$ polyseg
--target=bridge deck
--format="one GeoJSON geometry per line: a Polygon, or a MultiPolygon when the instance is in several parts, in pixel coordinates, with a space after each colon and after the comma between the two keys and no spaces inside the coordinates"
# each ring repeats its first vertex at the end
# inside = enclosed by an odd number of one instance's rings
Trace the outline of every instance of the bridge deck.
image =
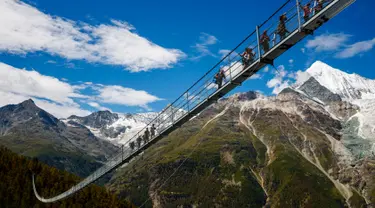
{"type": "MultiPolygon", "coordinates": [[[[33,188],[36,196],[41,202],[49,203],[61,200],[73,194],[97,180],[107,173],[126,163],[152,145],[188,121],[217,100],[241,84],[260,70],[265,66],[272,63],[278,57],[301,40],[355,1],[356,0],[334,0],[326,2],[322,10],[312,15],[307,22],[303,22],[301,9],[294,0],[289,0],[266,21],[262,24],[218,63],[170,105],[166,108],[151,122],[144,128],[149,128],[152,124],[156,124],[157,135],[149,141],[141,145],[137,148],[130,149],[128,144],[135,142],[145,129],[139,132],[130,139],[126,144],[122,145],[121,150],[102,167],[70,189],[54,197],[46,199],[40,196],[36,190],[35,183],[33,174],[33,188]],[[248,66],[244,67],[241,63],[241,58],[235,50],[248,48],[249,47],[256,51],[255,60],[248,66]],[[285,39],[281,40],[276,37],[278,18],[284,12],[288,18],[286,25],[290,32],[285,39]],[[260,31],[271,31],[274,36],[271,42],[270,50],[265,53],[261,48],[260,43],[260,31]],[[214,76],[221,68],[224,71],[227,79],[219,90],[213,85],[212,80],[214,76]]],[[[311,0],[305,0],[306,3],[311,0]]]]}

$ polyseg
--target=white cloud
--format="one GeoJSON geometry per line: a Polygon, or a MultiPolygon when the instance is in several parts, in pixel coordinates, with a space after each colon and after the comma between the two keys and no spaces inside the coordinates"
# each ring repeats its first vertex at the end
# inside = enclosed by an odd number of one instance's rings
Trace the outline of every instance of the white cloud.
{"type": "Polygon", "coordinates": [[[30,71],[13,67],[4,63],[0,62],[0,105],[16,104],[28,99],[32,98],[38,106],[58,117],[67,117],[73,114],[82,116],[91,113],[83,108],[75,101],[78,100],[100,110],[110,110],[100,105],[100,103],[106,103],[123,105],[128,106],[137,106],[147,108],[147,104],[157,101],[161,99],[144,91],[136,90],[119,86],[108,86],[87,82],[77,85],[73,85],[50,76],[43,75],[36,71],[30,71]],[[85,90],[86,94],[81,91],[85,90]]]}
{"type": "Polygon", "coordinates": [[[6,92],[0,91],[0,98],[1,96],[0,102],[0,106],[4,106],[10,104],[17,104],[26,100],[30,98],[29,96],[25,96],[9,92],[6,92]]]}
{"type": "Polygon", "coordinates": [[[277,94],[290,85],[290,80],[289,82],[288,78],[291,78],[291,73],[288,73],[285,68],[284,65],[281,65],[277,67],[278,71],[274,70],[272,73],[276,75],[270,80],[266,84],[268,88],[273,88],[272,92],[273,94],[277,94]],[[286,78],[288,80],[283,80],[286,78]]]}
{"type": "Polygon", "coordinates": [[[100,105],[98,103],[94,102],[89,102],[88,105],[89,105],[96,108],[100,107],[100,105]]]}
{"type": "Polygon", "coordinates": [[[141,106],[147,108],[147,104],[153,102],[161,100],[161,99],[144,91],[131,89],[132,88],[125,88],[121,86],[104,86],[98,90],[99,94],[98,96],[97,96],[100,102],[105,103],[117,104],[131,106],[141,106]]]}
{"type": "Polygon", "coordinates": [[[213,45],[217,43],[218,39],[214,36],[207,33],[202,32],[200,37],[199,38],[201,44],[204,45],[213,45]]]}
{"type": "MultiPolygon", "coordinates": [[[[60,56],[69,60],[84,60],[98,63],[122,66],[129,70],[134,72],[147,71],[154,68],[158,68],[162,69],[169,68],[186,55],[181,50],[164,48],[155,44],[134,32],[135,28],[127,23],[113,20],[111,24],[90,25],[82,22],[77,22],[63,18],[46,14],[31,6],[21,1],[11,0],[2,0],[0,3],[0,51],[17,54],[24,54],[41,51],[60,56]]],[[[207,44],[217,41],[208,36],[207,44]]]]}
{"type": "MultiPolygon", "coordinates": [[[[234,61],[234,59],[238,60],[238,57],[235,56],[239,56],[235,53],[237,52],[234,52],[230,54],[224,61],[227,61],[225,62],[229,63],[234,61]]],[[[219,56],[222,58],[224,58],[227,54],[231,52],[231,50],[223,49],[222,49],[218,51],[219,56]]]]}
{"type": "Polygon", "coordinates": [[[300,70],[299,70],[293,74],[295,74],[295,76],[293,77],[296,81],[295,83],[299,85],[300,84],[302,84],[310,78],[311,76],[308,72],[304,72],[300,70]]]}
{"type": "Polygon", "coordinates": [[[347,34],[341,33],[334,34],[325,34],[315,37],[313,40],[309,40],[305,46],[307,48],[315,50],[315,52],[333,51],[334,52],[338,51],[334,57],[342,59],[346,58],[350,58],[364,53],[371,50],[375,45],[375,38],[370,40],[357,42],[352,44],[348,44],[349,38],[352,36],[347,34]]]}
{"type": "Polygon", "coordinates": [[[269,67],[268,64],[265,68],[264,66],[264,72],[268,72],[269,71],[269,67]]]}
{"type": "Polygon", "coordinates": [[[273,73],[282,78],[286,76],[288,72],[286,70],[284,65],[279,65],[277,68],[277,70],[274,70],[273,73]]]}
{"type": "Polygon", "coordinates": [[[107,110],[111,110],[108,108],[104,107],[99,104],[95,102],[88,102],[87,104],[94,108],[95,108],[102,111],[107,110]]]}
{"type": "Polygon", "coordinates": [[[44,63],[51,64],[56,64],[57,62],[53,60],[49,60],[44,63]]]}
{"type": "MultiPolygon", "coordinates": [[[[243,71],[244,67],[241,62],[232,62],[222,67],[219,69],[224,71],[225,79],[223,80],[223,84],[224,83],[228,81],[232,78],[236,77],[237,75],[243,71]]],[[[262,77],[259,73],[255,74],[249,78],[247,79],[261,79],[262,77]]],[[[209,89],[217,88],[217,85],[213,83],[211,83],[206,85],[206,88],[209,89]]]]}
{"type": "Polygon", "coordinates": [[[64,66],[64,68],[76,69],[80,68],[78,67],[73,63],[69,62],[65,62],[62,66],[64,66]]]}
{"type": "Polygon", "coordinates": [[[72,98],[85,98],[84,95],[79,94],[74,87],[53,77],[43,75],[35,71],[29,71],[22,69],[18,69],[0,62],[0,94],[1,100],[0,104],[1,106],[9,104],[16,104],[28,99],[32,98],[38,106],[58,117],[66,117],[73,114],[80,115],[87,115],[89,111],[81,109],[79,105],[72,98]]]}
{"type": "Polygon", "coordinates": [[[58,118],[66,118],[71,115],[85,116],[91,113],[90,111],[82,109],[78,104],[72,104],[74,105],[66,104],[62,104],[34,98],[32,98],[35,102],[35,104],[44,110],[45,110],[53,115],[58,118]]]}
{"type": "Polygon", "coordinates": [[[273,94],[277,94],[290,85],[290,81],[288,80],[283,80],[283,78],[279,76],[277,76],[267,82],[267,87],[272,88],[273,88],[272,92],[273,94]]]}
{"type": "Polygon", "coordinates": [[[226,49],[222,49],[220,50],[219,50],[218,54],[222,56],[220,57],[223,57],[227,55],[227,54],[231,52],[231,50],[226,49]]]}
{"type": "Polygon", "coordinates": [[[358,42],[347,46],[344,50],[336,54],[336,57],[339,58],[349,58],[359,54],[361,54],[370,50],[374,47],[375,43],[375,38],[374,38],[371,40],[358,42]]]}
{"type": "Polygon", "coordinates": [[[259,73],[257,73],[253,75],[248,79],[256,80],[254,79],[261,79],[262,77],[259,73]]]}
{"type": "Polygon", "coordinates": [[[302,84],[310,78],[311,76],[308,72],[300,71],[302,70],[294,71],[289,71],[291,72],[286,71],[284,66],[282,65],[278,67],[279,72],[275,71],[273,73],[275,76],[271,79],[266,84],[268,88],[273,88],[272,91],[273,94],[277,94],[281,92],[284,89],[292,85],[293,86],[298,86],[302,84]]]}
{"type": "Polygon", "coordinates": [[[272,92],[273,94],[277,94],[279,93],[284,89],[290,86],[290,85],[289,81],[285,81],[279,84],[280,85],[275,86],[272,92]]]}
{"type": "Polygon", "coordinates": [[[209,83],[205,85],[205,88],[208,90],[213,89],[217,89],[217,85],[215,83],[211,82],[209,82],[209,83]]]}
{"type": "Polygon", "coordinates": [[[84,116],[88,115],[91,112],[86,110],[80,108],[80,107],[73,104],[60,104],[44,100],[39,99],[31,96],[17,94],[10,92],[5,92],[0,90],[0,107],[3,106],[10,104],[17,104],[22,102],[28,99],[33,99],[36,105],[45,110],[53,115],[58,118],[65,118],[71,115],[75,115],[84,116]]]}
{"type": "Polygon", "coordinates": [[[351,36],[347,34],[342,33],[330,34],[326,33],[315,37],[314,39],[310,40],[306,43],[305,47],[309,49],[313,49],[317,52],[328,51],[334,51],[339,49],[344,46],[351,36]]]}
{"type": "Polygon", "coordinates": [[[229,79],[232,77],[233,78],[241,72],[242,72],[242,71],[244,67],[242,64],[243,63],[237,62],[233,62],[221,68],[224,72],[226,78],[229,79]]]}
{"type": "Polygon", "coordinates": [[[267,87],[271,88],[275,88],[274,87],[281,84],[282,82],[282,78],[280,77],[274,77],[274,78],[268,81],[267,83],[267,87]]]}
{"type": "Polygon", "coordinates": [[[72,86],[65,82],[60,81],[53,77],[42,75],[36,71],[29,71],[22,69],[18,69],[6,64],[0,62],[0,90],[6,92],[10,92],[27,96],[38,97],[55,101],[61,103],[73,103],[72,97],[83,97],[74,91],[76,90],[72,86]]]}
{"type": "Polygon", "coordinates": [[[211,56],[216,57],[216,55],[210,51],[208,47],[217,43],[218,41],[218,40],[215,36],[205,33],[202,32],[200,35],[199,40],[196,44],[192,46],[196,51],[199,54],[191,58],[193,60],[197,60],[203,57],[207,56],[211,56]]]}

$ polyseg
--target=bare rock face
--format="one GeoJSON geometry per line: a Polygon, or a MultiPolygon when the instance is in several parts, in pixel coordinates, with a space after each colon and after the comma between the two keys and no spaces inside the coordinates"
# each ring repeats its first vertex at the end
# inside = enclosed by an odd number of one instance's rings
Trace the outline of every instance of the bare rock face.
{"type": "Polygon", "coordinates": [[[328,105],[329,107],[330,112],[331,112],[336,116],[342,120],[347,120],[352,116],[358,112],[360,110],[359,107],[346,101],[335,101],[337,102],[332,102],[328,105]]]}
{"type": "Polygon", "coordinates": [[[73,120],[83,125],[92,127],[93,128],[101,128],[114,122],[119,119],[119,118],[118,114],[114,113],[109,112],[111,111],[105,110],[107,111],[101,111],[95,112],[85,117],[81,117],[77,116],[74,115],[69,117],[68,119],[73,120]]]}
{"type": "Polygon", "coordinates": [[[212,105],[195,118],[153,146],[134,162],[118,172],[109,184],[110,189],[135,202],[151,198],[147,206],[170,207],[375,207],[375,122],[373,118],[375,94],[375,82],[355,74],[349,74],[333,68],[321,62],[316,62],[306,71],[310,77],[303,83],[298,83],[292,88],[287,88],[274,97],[266,97],[253,92],[236,94],[212,105]]]}
{"type": "MultiPolygon", "coordinates": [[[[116,138],[120,135],[124,133],[128,130],[131,129],[131,126],[115,126],[117,127],[110,126],[114,123],[119,120],[120,116],[116,113],[111,113],[111,112],[107,110],[105,111],[98,111],[84,117],[81,117],[73,115],[69,117],[66,121],[70,124],[74,126],[80,126],[87,127],[93,130],[95,130],[98,132],[95,132],[97,137],[102,138],[116,138]]],[[[124,117],[131,119],[132,115],[127,113],[124,117]]]]}
{"type": "Polygon", "coordinates": [[[304,92],[311,97],[315,97],[322,101],[326,103],[334,102],[338,102],[342,100],[340,96],[339,95],[332,92],[325,87],[320,84],[314,77],[310,77],[303,85],[299,87],[299,91],[300,90],[304,92]]]}
{"type": "Polygon", "coordinates": [[[160,207],[192,207],[196,206],[217,207],[304,207],[308,206],[345,207],[364,207],[375,201],[372,196],[375,185],[372,178],[375,173],[372,167],[375,158],[357,159],[345,146],[342,139],[344,127],[341,121],[333,116],[324,105],[292,89],[288,89],[274,98],[259,96],[255,98],[238,99],[238,95],[223,100],[211,106],[195,118],[152,147],[139,158],[117,174],[109,184],[110,189],[134,202],[143,201],[142,196],[134,196],[135,191],[140,191],[152,199],[148,204],[160,207]],[[168,180],[169,175],[180,166],[176,175],[168,180]]]}

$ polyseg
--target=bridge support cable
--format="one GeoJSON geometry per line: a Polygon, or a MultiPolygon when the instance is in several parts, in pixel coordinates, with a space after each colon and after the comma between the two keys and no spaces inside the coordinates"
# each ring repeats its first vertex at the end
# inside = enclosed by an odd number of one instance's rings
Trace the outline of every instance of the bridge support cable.
{"type": "Polygon", "coordinates": [[[128,162],[161,139],[188,121],[217,100],[241,84],[268,64],[273,64],[274,60],[309,34],[307,31],[314,31],[327,21],[335,16],[356,0],[330,0],[324,4],[323,8],[315,13],[306,21],[302,23],[300,5],[304,5],[312,0],[293,1],[288,0],[265,21],[261,24],[243,40],[230,52],[225,56],[173,102],[164,109],[141,130],[135,134],[125,143],[119,149],[105,164],[79,183],[68,190],[52,198],[43,198],[37,192],[33,174],[32,178],[34,193],[38,200],[49,203],[61,200],[73,194],[102,177],[102,176],[128,162]],[[246,64],[242,63],[242,58],[237,51],[242,52],[247,48],[251,48],[256,51],[256,55],[251,63],[246,64]],[[282,37],[278,32],[278,26],[279,22],[278,17],[284,13],[288,18],[285,24],[288,34],[282,37]],[[222,87],[218,89],[217,85],[212,81],[214,76],[219,70],[223,70],[228,79],[223,81],[222,87]],[[138,138],[143,135],[144,131],[152,126],[153,123],[156,128],[155,135],[148,140],[139,142],[138,138]],[[261,31],[267,31],[269,36],[274,36],[269,42],[269,50],[266,51],[262,44],[260,36],[261,31]]]}

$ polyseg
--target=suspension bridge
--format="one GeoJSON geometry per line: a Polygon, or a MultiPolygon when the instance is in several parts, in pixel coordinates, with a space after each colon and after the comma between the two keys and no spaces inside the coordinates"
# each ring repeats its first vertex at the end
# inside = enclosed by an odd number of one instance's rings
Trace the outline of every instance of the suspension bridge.
{"type": "Polygon", "coordinates": [[[68,190],[58,195],[51,198],[44,198],[37,193],[33,174],[32,179],[34,193],[38,200],[45,203],[52,203],[70,196],[94,182],[111,171],[130,161],[145,150],[192,118],[213,103],[241,84],[260,70],[265,66],[269,64],[273,65],[274,60],[307,36],[313,34],[314,31],[354,2],[356,0],[325,0],[319,6],[319,2],[311,0],[288,0],[265,21],[261,24],[255,27],[255,30],[251,33],[232,50],[182,94],[173,103],[169,105],[161,112],[143,129],[136,134],[125,144],[121,146],[120,150],[101,167],[86,178],[68,190]],[[137,143],[137,138],[141,136],[146,129],[151,127],[153,124],[156,129],[156,134],[148,141],[134,148],[131,143],[137,143]],[[254,58],[251,63],[243,64],[241,55],[236,52],[245,50],[247,48],[252,49],[255,53],[254,58]],[[212,81],[216,73],[221,70],[224,72],[226,78],[220,88],[212,81]],[[284,14],[288,19],[284,22],[287,32],[286,36],[281,38],[278,27],[280,23],[279,17],[284,14]],[[305,4],[312,2],[310,13],[307,19],[303,12],[305,4]],[[269,33],[269,41],[263,42],[260,34],[269,33]],[[269,48],[264,45],[268,44],[269,48]]]}

